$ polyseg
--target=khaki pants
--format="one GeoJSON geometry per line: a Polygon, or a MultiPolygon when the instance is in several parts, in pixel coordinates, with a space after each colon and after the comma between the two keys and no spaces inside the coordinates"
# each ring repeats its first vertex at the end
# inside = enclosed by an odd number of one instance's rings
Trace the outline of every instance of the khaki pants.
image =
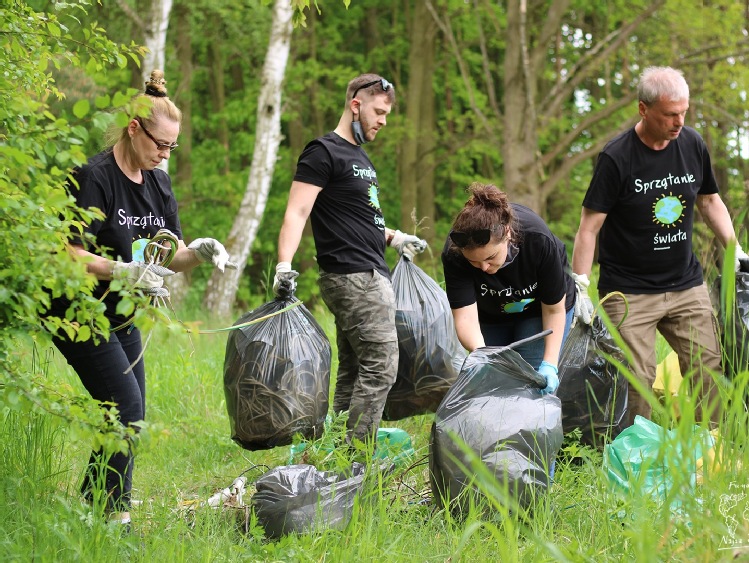
{"type": "Polygon", "coordinates": [[[399,353],[395,317],[396,310],[394,293],[390,281],[375,270],[351,274],[335,274],[320,272],[319,283],[322,298],[335,318],[339,363],[333,405],[334,412],[338,413],[348,410],[348,439],[355,438],[362,441],[374,440],[389,391],[396,379],[399,353]]]}
{"type": "MultiPolygon", "coordinates": [[[[696,420],[701,420],[703,411],[710,404],[712,421],[718,421],[719,396],[716,379],[722,375],[721,354],[717,329],[706,284],[697,287],[681,291],[656,294],[625,294],[628,305],[628,314],[619,328],[619,332],[632,353],[634,374],[650,389],[656,377],[656,329],[660,332],[678,356],[681,372],[691,388],[696,386],[699,391],[699,402],[696,406],[695,413],[696,420]]],[[[628,397],[628,426],[634,422],[635,414],[650,419],[652,409],[645,399],[630,386],[628,397]]],[[[614,325],[619,324],[625,313],[625,304],[621,298],[613,296],[602,304],[604,309],[614,325]]]]}

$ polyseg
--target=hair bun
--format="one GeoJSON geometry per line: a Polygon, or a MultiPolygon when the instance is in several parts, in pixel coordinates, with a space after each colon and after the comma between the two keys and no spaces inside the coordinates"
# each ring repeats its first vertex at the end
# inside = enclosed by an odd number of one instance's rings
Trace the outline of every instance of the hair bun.
{"type": "Polygon", "coordinates": [[[145,94],[156,97],[167,97],[166,81],[162,70],[153,70],[148,81],[145,82],[145,94]]]}

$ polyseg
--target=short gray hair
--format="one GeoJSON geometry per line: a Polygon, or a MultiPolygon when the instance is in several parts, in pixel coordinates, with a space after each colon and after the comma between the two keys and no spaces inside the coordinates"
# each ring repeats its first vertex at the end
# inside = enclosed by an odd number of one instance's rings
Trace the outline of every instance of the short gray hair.
{"type": "Polygon", "coordinates": [[[658,67],[652,66],[645,69],[641,75],[638,87],[638,100],[648,105],[652,104],[662,98],[671,102],[685,100],[689,100],[689,88],[682,72],[676,69],[669,67],[658,67]]]}

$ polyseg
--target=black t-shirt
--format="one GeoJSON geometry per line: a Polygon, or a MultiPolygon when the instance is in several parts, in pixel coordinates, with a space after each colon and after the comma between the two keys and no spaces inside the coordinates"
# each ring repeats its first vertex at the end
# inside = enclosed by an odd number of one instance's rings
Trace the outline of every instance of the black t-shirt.
{"type": "MultiPolygon", "coordinates": [[[[140,184],[133,183],[120,169],[110,149],[93,157],[82,167],[73,172],[78,184],[78,189],[71,182],[70,189],[79,207],[87,209],[96,207],[104,213],[104,219],[94,221],[84,229],[95,237],[96,246],[92,246],[75,236],[73,241],[92,253],[127,262],[134,261],[144,261],[144,249],[147,243],[160,229],[166,228],[182,239],[177,205],[168,175],[160,169],[142,171],[144,182],[140,184]]],[[[114,314],[119,297],[116,293],[109,293],[106,297],[107,315],[119,322],[123,322],[123,317],[114,314]]],[[[100,281],[95,291],[96,297],[101,297],[109,286],[109,281],[100,281]]],[[[69,304],[62,299],[55,302],[52,311],[62,312],[69,304]]]]}
{"type": "Polygon", "coordinates": [[[448,238],[442,253],[442,259],[448,299],[453,310],[477,303],[479,322],[489,324],[513,323],[519,319],[541,315],[541,302],[550,305],[557,303],[566,295],[565,308],[568,312],[574,305],[575,293],[574,283],[569,274],[570,270],[564,244],[550,230],[540,217],[527,207],[517,204],[511,204],[515,217],[518,252],[514,260],[493,274],[488,274],[470,264],[448,238]]]}
{"type": "Polygon", "coordinates": [[[379,201],[379,188],[375,169],[363,148],[350,143],[335,133],[331,132],[310,142],[299,157],[294,180],[322,187],[311,212],[311,223],[316,247],[318,264],[325,272],[345,274],[361,272],[374,269],[389,278],[389,270],[384,258],[385,248],[385,223],[379,201]]]}
{"type": "Polygon", "coordinates": [[[616,290],[628,293],[648,294],[683,290],[703,284],[701,267],[692,250],[692,233],[696,196],[717,193],[718,187],[712,171],[710,158],[705,143],[695,130],[685,126],[678,137],[661,150],[652,150],[641,141],[633,128],[616,137],[606,145],[598,158],[592,180],[583,202],[584,207],[607,214],[598,238],[600,271],[599,290],[601,294],[616,290]]]}

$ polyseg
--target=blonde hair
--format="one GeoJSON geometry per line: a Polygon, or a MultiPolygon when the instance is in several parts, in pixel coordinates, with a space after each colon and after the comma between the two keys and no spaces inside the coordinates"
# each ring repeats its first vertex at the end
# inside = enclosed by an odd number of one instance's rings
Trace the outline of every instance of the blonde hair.
{"type": "MultiPolygon", "coordinates": [[[[181,124],[182,114],[180,110],[168,96],[163,71],[155,69],[151,72],[149,80],[145,82],[144,92],[137,94],[131,101],[131,107],[138,108],[146,104],[149,108],[148,115],[139,118],[146,127],[153,126],[156,120],[164,118],[181,124]]],[[[107,146],[111,146],[128,137],[127,126],[119,127],[114,124],[106,133],[107,146]]]]}

